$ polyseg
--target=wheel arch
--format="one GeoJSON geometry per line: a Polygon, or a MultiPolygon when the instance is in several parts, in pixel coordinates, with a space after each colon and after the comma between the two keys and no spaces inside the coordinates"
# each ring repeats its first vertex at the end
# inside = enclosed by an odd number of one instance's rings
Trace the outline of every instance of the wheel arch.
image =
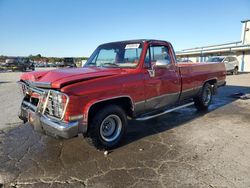
{"type": "Polygon", "coordinates": [[[203,85],[206,85],[204,84],[209,83],[211,85],[215,84],[216,82],[217,84],[217,78],[211,78],[213,79],[206,80],[203,85]]]}
{"type": "Polygon", "coordinates": [[[84,112],[84,126],[85,126],[84,130],[85,134],[88,130],[88,127],[90,123],[93,118],[94,114],[94,112],[96,112],[105,106],[110,105],[108,104],[116,105],[120,106],[125,112],[127,115],[128,116],[133,116],[134,110],[134,104],[133,100],[130,96],[126,95],[122,95],[124,96],[119,96],[108,98],[98,100],[90,102],[88,105],[86,105],[84,112]]]}
{"type": "MultiPolygon", "coordinates": [[[[209,79],[205,81],[204,82],[202,86],[202,87],[207,83],[209,83],[212,87],[212,93],[214,96],[217,92],[218,87],[217,86],[218,79],[216,78],[213,78],[209,79]]],[[[201,89],[202,91],[202,88],[201,89]]]]}

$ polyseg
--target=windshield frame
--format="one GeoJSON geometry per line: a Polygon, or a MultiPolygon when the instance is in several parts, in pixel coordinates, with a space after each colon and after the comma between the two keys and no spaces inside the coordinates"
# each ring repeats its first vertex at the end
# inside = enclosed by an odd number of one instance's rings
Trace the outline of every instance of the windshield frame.
{"type": "Polygon", "coordinates": [[[96,48],[87,61],[83,67],[90,67],[107,68],[112,68],[129,69],[137,69],[140,64],[142,57],[144,49],[145,48],[144,41],[121,41],[123,42],[118,42],[106,43],[101,45],[96,48]],[[105,49],[105,46],[112,45],[113,43],[114,47],[116,45],[118,46],[124,44],[125,46],[131,44],[140,44],[140,48],[141,50],[139,54],[138,55],[138,64],[137,62],[136,66],[119,66],[119,63],[118,66],[92,66],[90,65],[92,61],[96,58],[98,58],[100,50],[103,49],[105,49]]]}

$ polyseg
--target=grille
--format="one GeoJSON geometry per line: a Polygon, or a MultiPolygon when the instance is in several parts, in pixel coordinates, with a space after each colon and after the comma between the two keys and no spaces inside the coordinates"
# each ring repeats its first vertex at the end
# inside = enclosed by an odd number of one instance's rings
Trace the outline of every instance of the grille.
{"type": "Polygon", "coordinates": [[[23,100],[30,103],[35,106],[37,107],[39,102],[39,98],[33,97],[27,94],[26,94],[23,100]]]}
{"type": "Polygon", "coordinates": [[[17,82],[19,83],[21,87],[20,87],[22,95],[22,98],[23,102],[21,102],[27,106],[32,106],[31,110],[36,111],[40,111],[40,100],[41,102],[44,96],[45,92],[46,91],[39,89],[41,88],[34,88],[29,86],[22,82],[17,82]]]}
{"type": "Polygon", "coordinates": [[[69,99],[69,97],[65,94],[58,91],[52,90],[48,90],[37,88],[31,87],[22,82],[18,82],[21,86],[21,88],[23,96],[23,102],[21,102],[27,106],[33,106],[32,110],[34,110],[43,114],[48,117],[53,118],[58,120],[62,120],[64,116],[69,99]]]}

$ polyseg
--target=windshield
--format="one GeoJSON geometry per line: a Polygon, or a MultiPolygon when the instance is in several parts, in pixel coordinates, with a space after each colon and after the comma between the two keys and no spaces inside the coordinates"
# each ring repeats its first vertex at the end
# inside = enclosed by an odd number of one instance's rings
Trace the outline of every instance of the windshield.
{"type": "Polygon", "coordinates": [[[118,42],[116,43],[105,44],[100,46],[99,46],[91,56],[87,62],[86,61],[85,67],[95,66],[96,67],[107,67],[128,68],[133,68],[137,66],[138,65],[142,50],[142,44],[140,43],[134,43],[118,42]]]}
{"type": "Polygon", "coordinates": [[[224,58],[220,57],[210,57],[212,58],[208,58],[207,62],[222,62],[224,58]]]}

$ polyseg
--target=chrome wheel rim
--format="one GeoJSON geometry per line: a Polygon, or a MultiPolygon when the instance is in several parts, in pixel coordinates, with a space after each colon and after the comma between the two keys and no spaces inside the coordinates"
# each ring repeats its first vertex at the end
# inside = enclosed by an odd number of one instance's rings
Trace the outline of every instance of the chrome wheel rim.
{"type": "Polygon", "coordinates": [[[118,116],[114,114],[107,116],[102,122],[100,128],[100,135],[103,140],[107,142],[111,142],[117,139],[119,136],[121,132],[122,126],[122,122],[119,116],[118,116]]]}
{"type": "Polygon", "coordinates": [[[203,100],[205,105],[208,105],[211,99],[212,93],[211,95],[211,90],[208,88],[206,88],[203,94],[203,100]]]}

